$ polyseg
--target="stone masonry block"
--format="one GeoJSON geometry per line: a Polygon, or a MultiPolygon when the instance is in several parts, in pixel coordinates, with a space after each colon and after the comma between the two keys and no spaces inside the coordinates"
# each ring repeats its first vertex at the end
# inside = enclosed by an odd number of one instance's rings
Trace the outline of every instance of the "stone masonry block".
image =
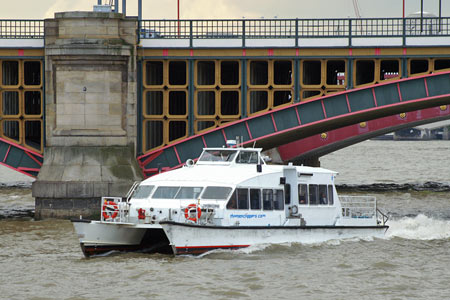
{"type": "Polygon", "coordinates": [[[68,115],[73,114],[81,115],[85,113],[85,105],[81,103],[73,103],[75,104],[70,103],[65,103],[67,104],[56,104],[64,106],[62,107],[60,111],[63,111],[63,113],[68,115]],[[64,110],[62,110],[63,107],[64,110]]]}
{"type": "Polygon", "coordinates": [[[122,85],[118,83],[121,83],[121,81],[120,81],[113,80],[109,82],[109,92],[112,93],[122,93],[122,85]]]}
{"type": "Polygon", "coordinates": [[[89,180],[94,182],[100,178],[101,174],[101,167],[98,165],[93,165],[85,166],[87,165],[82,165],[81,170],[81,175],[84,181],[85,180],[89,180]]]}
{"type": "Polygon", "coordinates": [[[69,165],[67,166],[66,166],[63,177],[63,180],[68,181],[77,181],[81,179],[81,166],[79,165],[69,165]]]}
{"type": "Polygon", "coordinates": [[[119,28],[133,28],[137,29],[137,19],[133,20],[120,20],[119,26],[121,27],[119,28]]]}
{"type": "Polygon", "coordinates": [[[110,104],[109,107],[109,113],[110,115],[121,116],[122,114],[122,104],[110,104]]]}
{"type": "MultiPolygon", "coordinates": [[[[95,197],[93,198],[88,198],[87,201],[87,208],[90,209],[94,209],[100,211],[101,205],[101,197],[95,197]]],[[[102,196],[104,196],[103,194],[102,196]]]]}
{"type": "Polygon", "coordinates": [[[109,196],[109,183],[107,182],[95,182],[94,185],[94,189],[93,196],[96,197],[109,196]]]}
{"type": "Polygon", "coordinates": [[[105,29],[107,29],[106,34],[117,37],[119,36],[119,29],[116,24],[115,26],[109,26],[105,29]]]}
{"type": "Polygon", "coordinates": [[[32,196],[35,197],[48,197],[53,198],[54,196],[53,189],[49,189],[49,186],[52,184],[45,182],[34,182],[32,185],[32,196]]]}
{"type": "Polygon", "coordinates": [[[87,206],[87,199],[72,199],[73,204],[73,208],[76,209],[85,209],[87,206]]]}
{"type": "Polygon", "coordinates": [[[64,128],[64,127],[72,129],[82,129],[86,128],[85,125],[85,116],[83,115],[79,115],[71,114],[73,115],[62,114],[58,113],[56,125],[58,129],[60,127],[64,128]]]}
{"type": "Polygon", "coordinates": [[[73,207],[73,201],[70,199],[53,199],[53,201],[51,201],[51,207],[56,210],[61,209],[72,209],[73,207]]]}
{"type": "Polygon", "coordinates": [[[53,182],[54,197],[57,198],[65,198],[67,195],[67,187],[66,183],[56,182],[54,184],[53,182]]]}
{"type": "Polygon", "coordinates": [[[94,103],[92,104],[88,103],[90,104],[85,104],[86,114],[89,115],[101,115],[108,114],[109,110],[109,105],[104,103],[94,103]]]}
{"type": "MultiPolygon", "coordinates": [[[[84,97],[85,97],[85,93],[83,92],[62,92],[57,94],[57,100],[58,104],[62,104],[63,105],[67,103],[76,104],[82,104],[85,102],[84,97]]],[[[62,112],[64,113],[65,111],[63,108],[62,112]]]]}
{"type": "Polygon", "coordinates": [[[74,198],[84,198],[93,197],[93,193],[94,191],[93,186],[93,182],[71,182],[67,184],[67,197],[74,198]]]}

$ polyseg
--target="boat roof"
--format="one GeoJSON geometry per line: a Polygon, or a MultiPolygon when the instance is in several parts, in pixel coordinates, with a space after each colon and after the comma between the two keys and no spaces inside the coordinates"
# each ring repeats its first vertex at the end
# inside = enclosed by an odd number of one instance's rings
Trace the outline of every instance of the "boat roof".
{"type": "Polygon", "coordinates": [[[337,172],[321,168],[302,166],[268,165],[262,165],[262,172],[257,172],[256,165],[252,164],[213,165],[212,163],[208,165],[197,165],[189,167],[185,167],[159,174],[149,178],[142,182],[145,185],[150,185],[154,184],[163,185],[202,185],[233,186],[250,179],[261,176],[266,176],[270,174],[282,173],[284,168],[296,168],[297,172],[308,174],[337,174],[337,172]]]}

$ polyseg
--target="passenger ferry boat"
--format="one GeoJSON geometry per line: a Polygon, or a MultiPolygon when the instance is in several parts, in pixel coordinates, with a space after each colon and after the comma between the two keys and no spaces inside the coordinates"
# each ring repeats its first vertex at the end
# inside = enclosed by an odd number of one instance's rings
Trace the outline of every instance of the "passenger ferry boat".
{"type": "Polygon", "coordinates": [[[159,174],[134,185],[125,200],[119,197],[102,197],[101,221],[94,221],[81,219],[72,221],[79,238],[82,250],[86,257],[111,251],[135,251],[180,254],[198,254],[215,249],[235,249],[260,244],[283,243],[307,243],[346,238],[374,236],[382,237],[387,229],[387,217],[378,210],[375,197],[365,196],[359,197],[342,196],[338,197],[334,184],[336,172],[321,168],[287,165],[268,165],[259,148],[205,148],[197,162],[188,160],[183,168],[159,174]]]}

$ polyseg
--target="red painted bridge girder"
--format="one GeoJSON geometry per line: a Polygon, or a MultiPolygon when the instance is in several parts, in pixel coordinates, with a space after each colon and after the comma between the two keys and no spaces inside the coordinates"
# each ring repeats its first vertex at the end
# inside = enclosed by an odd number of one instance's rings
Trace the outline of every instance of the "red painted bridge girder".
{"type": "Polygon", "coordinates": [[[28,176],[35,177],[38,175],[41,166],[43,162],[43,155],[35,151],[29,149],[25,147],[21,146],[3,138],[0,138],[0,165],[2,165],[12,169],[28,176]]]}
{"type": "Polygon", "coordinates": [[[304,160],[311,158],[316,158],[368,139],[391,132],[404,128],[412,127],[424,124],[443,120],[450,119],[450,105],[442,106],[424,109],[410,112],[402,114],[398,114],[343,127],[282,145],[277,148],[280,158],[285,162],[289,161],[304,160]]]}

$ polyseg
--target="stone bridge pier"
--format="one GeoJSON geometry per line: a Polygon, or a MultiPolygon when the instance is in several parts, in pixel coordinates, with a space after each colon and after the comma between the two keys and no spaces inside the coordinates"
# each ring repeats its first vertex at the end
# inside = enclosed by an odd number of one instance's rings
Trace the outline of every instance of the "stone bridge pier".
{"type": "Polygon", "coordinates": [[[137,94],[136,47],[136,37],[137,20],[132,18],[124,18],[122,14],[95,12],[64,12],[55,14],[55,18],[45,20],[45,141],[44,162],[37,179],[32,185],[32,194],[35,199],[36,219],[55,217],[61,218],[82,216],[86,218],[98,217],[100,212],[100,196],[124,196],[134,181],[143,179],[135,158],[137,94]]]}

